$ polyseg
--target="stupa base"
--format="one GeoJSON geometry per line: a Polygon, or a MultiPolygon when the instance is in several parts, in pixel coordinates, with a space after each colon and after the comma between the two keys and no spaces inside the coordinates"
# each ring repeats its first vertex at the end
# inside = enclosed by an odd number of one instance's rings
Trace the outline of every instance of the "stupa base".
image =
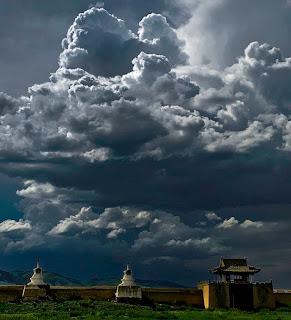
{"type": "Polygon", "coordinates": [[[25,285],[23,290],[22,297],[23,299],[28,301],[37,300],[45,300],[50,298],[50,286],[45,284],[43,285],[25,285]]]}

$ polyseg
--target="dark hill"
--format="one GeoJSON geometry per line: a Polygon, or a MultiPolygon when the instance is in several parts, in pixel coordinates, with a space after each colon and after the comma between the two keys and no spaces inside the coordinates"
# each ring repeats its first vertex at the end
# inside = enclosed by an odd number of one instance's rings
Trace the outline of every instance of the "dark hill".
{"type": "MultiPolygon", "coordinates": [[[[152,280],[140,279],[136,279],[136,283],[141,286],[144,287],[150,287],[163,288],[161,287],[168,288],[183,288],[185,287],[181,285],[174,282],[169,281],[165,280],[152,280]]],[[[114,285],[114,286],[120,283],[120,278],[112,277],[107,277],[101,278],[95,277],[90,280],[87,284],[88,285],[94,286],[101,285],[114,285]]]]}
{"type": "MultiPolygon", "coordinates": [[[[62,275],[56,273],[44,272],[44,280],[51,285],[64,286],[91,286],[106,285],[110,285],[114,286],[120,283],[120,278],[112,277],[95,277],[87,281],[83,281],[66,276],[62,275]]],[[[28,283],[31,276],[33,272],[23,271],[15,271],[9,272],[0,270],[0,285],[7,285],[11,284],[22,285],[28,283]]],[[[154,280],[136,279],[136,281],[140,286],[147,287],[155,287],[159,288],[163,287],[180,288],[185,287],[174,282],[163,280],[154,280]]]]}
{"type": "MultiPolygon", "coordinates": [[[[30,278],[32,274],[32,272],[24,271],[16,271],[8,272],[0,270],[0,284],[13,284],[22,285],[28,283],[30,278]]],[[[80,286],[82,285],[82,282],[80,281],[66,276],[60,275],[56,273],[44,272],[44,280],[48,283],[52,285],[71,286],[77,285],[80,286]]]]}

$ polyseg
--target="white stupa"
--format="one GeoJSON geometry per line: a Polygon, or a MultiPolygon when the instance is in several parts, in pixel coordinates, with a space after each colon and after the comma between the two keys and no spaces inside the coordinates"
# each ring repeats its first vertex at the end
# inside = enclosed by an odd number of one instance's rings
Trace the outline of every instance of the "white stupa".
{"type": "Polygon", "coordinates": [[[44,282],[43,277],[42,268],[41,268],[38,260],[37,259],[37,264],[35,268],[33,270],[33,274],[31,278],[30,277],[30,282],[26,285],[29,286],[43,286],[48,285],[44,282]]]}
{"type": "Polygon", "coordinates": [[[127,266],[120,284],[117,287],[116,294],[116,300],[119,301],[137,301],[142,299],[142,292],[140,287],[136,284],[134,279],[133,276],[132,271],[128,265],[127,266]]]}
{"type": "Polygon", "coordinates": [[[33,274],[30,279],[30,282],[23,286],[22,298],[27,299],[25,300],[45,299],[48,297],[49,293],[50,286],[44,282],[43,277],[42,268],[41,268],[38,260],[37,259],[37,264],[35,268],[33,270],[33,274]]]}

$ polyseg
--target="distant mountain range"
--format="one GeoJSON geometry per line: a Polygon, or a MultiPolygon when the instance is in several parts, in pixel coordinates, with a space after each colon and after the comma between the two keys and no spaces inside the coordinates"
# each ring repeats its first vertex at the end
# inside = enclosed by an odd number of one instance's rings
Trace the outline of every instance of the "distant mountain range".
{"type": "MultiPolygon", "coordinates": [[[[0,271],[0,285],[10,284],[14,284],[21,285],[28,283],[30,278],[32,274],[32,272],[24,271],[15,271],[9,272],[1,270],[0,271]]],[[[71,286],[75,285],[82,286],[83,284],[81,281],[65,276],[54,273],[44,272],[44,278],[46,282],[52,285],[58,285],[71,286]]]]}
{"type": "MultiPolygon", "coordinates": [[[[114,286],[120,283],[120,278],[110,277],[106,277],[98,278],[100,277],[95,277],[87,281],[83,281],[62,275],[56,273],[44,272],[44,280],[51,285],[62,286],[91,286],[106,285],[110,285],[114,286]]],[[[8,285],[12,284],[21,285],[28,283],[32,273],[25,271],[15,271],[9,272],[0,270],[0,285],[8,285]]],[[[136,279],[136,281],[140,286],[145,287],[155,287],[159,288],[163,287],[178,288],[183,288],[184,286],[174,282],[163,280],[154,280],[136,279]]]]}

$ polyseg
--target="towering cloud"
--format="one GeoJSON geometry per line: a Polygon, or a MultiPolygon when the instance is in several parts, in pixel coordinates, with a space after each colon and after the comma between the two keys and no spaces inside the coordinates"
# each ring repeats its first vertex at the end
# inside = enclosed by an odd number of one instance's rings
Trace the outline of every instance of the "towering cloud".
{"type": "Polygon", "coordinates": [[[63,41],[63,51],[60,56],[60,67],[75,68],[79,67],[97,76],[112,76],[125,74],[131,70],[131,61],[142,51],[153,53],[166,54],[170,60],[172,65],[186,62],[187,56],[181,49],[182,42],[177,37],[176,33],[169,25],[165,17],[158,14],[150,14],[142,19],[139,25],[138,35],[134,34],[131,30],[127,29],[124,21],[108,13],[105,9],[101,9],[93,7],[85,12],[78,15],[63,41]]]}

